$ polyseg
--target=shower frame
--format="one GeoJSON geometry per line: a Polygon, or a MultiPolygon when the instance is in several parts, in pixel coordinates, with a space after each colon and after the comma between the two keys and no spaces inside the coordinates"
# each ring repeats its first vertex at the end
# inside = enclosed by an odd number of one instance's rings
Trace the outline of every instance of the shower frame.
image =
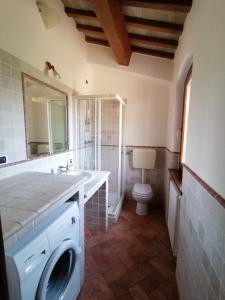
{"type": "MultiPolygon", "coordinates": [[[[117,222],[122,205],[124,196],[125,186],[125,138],[124,134],[125,130],[125,119],[126,113],[125,109],[126,103],[118,94],[104,94],[102,95],[98,94],[96,95],[83,95],[78,97],[77,100],[80,101],[84,100],[89,101],[95,101],[95,115],[94,144],[95,164],[94,162],[95,168],[96,172],[102,170],[101,162],[101,158],[102,138],[101,132],[102,128],[101,124],[102,117],[101,119],[102,111],[102,101],[117,100],[119,104],[119,122],[118,127],[119,125],[118,146],[118,159],[117,182],[117,205],[114,209],[113,213],[108,212],[109,219],[109,223],[113,223],[117,222]]],[[[77,112],[79,115],[79,105],[77,105],[77,112]]],[[[78,159],[78,150],[76,156],[78,159]]],[[[79,124],[77,124],[77,128],[79,128],[79,124]]],[[[77,146],[77,150],[79,149],[77,146]]]]}

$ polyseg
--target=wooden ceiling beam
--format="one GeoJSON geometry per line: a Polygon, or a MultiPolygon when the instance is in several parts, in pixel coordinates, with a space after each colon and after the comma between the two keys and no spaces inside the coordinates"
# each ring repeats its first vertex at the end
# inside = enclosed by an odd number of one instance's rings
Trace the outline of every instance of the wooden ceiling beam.
{"type": "Polygon", "coordinates": [[[170,49],[176,49],[178,45],[178,41],[177,40],[161,38],[153,37],[149,36],[145,36],[131,33],[129,33],[129,37],[131,41],[131,44],[135,44],[136,43],[145,45],[150,46],[156,46],[165,48],[170,49]]]}
{"type": "Polygon", "coordinates": [[[85,33],[86,35],[90,34],[94,34],[96,36],[100,38],[105,38],[105,35],[103,29],[99,27],[88,25],[81,24],[77,23],[76,26],[78,30],[79,31],[85,33]]]}
{"type": "Polygon", "coordinates": [[[89,36],[85,36],[85,41],[92,44],[96,44],[98,45],[110,47],[110,45],[108,41],[104,39],[91,37],[89,36]]]}
{"type": "Polygon", "coordinates": [[[129,29],[129,27],[132,27],[139,28],[156,32],[175,33],[181,34],[183,30],[183,25],[169,22],[153,20],[146,19],[128,16],[125,16],[126,23],[129,29]]]}
{"type": "MultiPolygon", "coordinates": [[[[134,27],[156,32],[175,33],[181,34],[183,30],[183,25],[169,22],[159,21],[140,18],[133,17],[129,16],[125,16],[125,20],[128,27],[134,27]]],[[[68,16],[72,17],[76,20],[93,20],[98,21],[98,20],[95,13],[91,11],[66,8],[65,7],[65,12],[66,12],[68,16]]],[[[95,1],[101,4],[104,2],[99,2],[96,0],[92,0],[90,1],[95,1]]],[[[108,26],[108,30],[111,31],[112,27],[108,26]]],[[[104,11],[102,13],[104,16],[104,11]]],[[[100,24],[101,22],[99,18],[100,24]]],[[[116,14],[115,17],[116,19],[116,14]]]]}
{"type": "Polygon", "coordinates": [[[90,1],[99,21],[107,39],[116,58],[118,63],[122,65],[129,65],[131,55],[131,51],[130,42],[124,18],[124,16],[120,0],[90,0],[90,1]]]}
{"type": "Polygon", "coordinates": [[[65,7],[65,13],[68,14],[66,15],[75,19],[88,20],[97,20],[96,15],[94,11],[78,9],[76,9],[69,7],[65,7]]]}
{"type": "MultiPolygon", "coordinates": [[[[174,53],[167,52],[165,51],[152,49],[140,47],[132,45],[131,48],[132,52],[135,52],[147,55],[155,56],[168,59],[173,59],[174,57],[174,53]]],[[[103,39],[96,38],[88,36],[85,36],[86,43],[87,42],[93,44],[110,47],[110,45],[107,40],[103,39]]]]}
{"type": "Polygon", "coordinates": [[[123,5],[136,7],[141,8],[147,8],[151,9],[164,10],[171,11],[188,13],[190,11],[192,4],[192,0],[179,0],[181,1],[173,0],[123,0],[123,5]]]}
{"type": "Polygon", "coordinates": [[[165,51],[152,49],[139,47],[137,46],[132,46],[131,49],[132,47],[132,52],[135,52],[147,55],[155,56],[168,59],[174,59],[174,53],[167,52],[165,51]]]}
{"type": "MultiPolygon", "coordinates": [[[[130,33],[128,35],[132,45],[136,44],[150,46],[154,46],[161,47],[169,49],[176,49],[178,45],[178,41],[177,40],[161,38],[146,36],[130,33]]],[[[93,35],[93,33],[96,38],[105,39],[106,39],[105,35],[102,28],[93,26],[80,24],[78,22],[77,27],[77,29],[81,32],[85,33],[85,35],[93,35]]]]}

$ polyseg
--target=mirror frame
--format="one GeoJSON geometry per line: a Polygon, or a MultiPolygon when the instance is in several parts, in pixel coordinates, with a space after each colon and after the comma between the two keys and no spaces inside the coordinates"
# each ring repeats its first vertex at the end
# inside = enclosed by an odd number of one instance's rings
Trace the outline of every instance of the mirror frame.
{"type": "Polygon", "coordinates": [[[69,132],[68,113],[68,95],[67,93],[36,78],[26,73],[22,72],[21,74],[22,78],[22,85],[23,97],[24,115],[25,133],[26,153],[27,160],[31,160],[38,159],[42,157],[46,157],[55,155],[69,151],[69,132]],[[35,157],[30,158],[29,156],[28,149],[28,130],[29,132],[28,123],[28,114],[27,105],[28,101],[25,82],[26,78],[36,82],[37,83],[54,90],[59,92],[64,95],[65,95],[66,99],[66,145],[66,149],[63,151],[55,153],[43,154],[38,155],[35,157]]]}

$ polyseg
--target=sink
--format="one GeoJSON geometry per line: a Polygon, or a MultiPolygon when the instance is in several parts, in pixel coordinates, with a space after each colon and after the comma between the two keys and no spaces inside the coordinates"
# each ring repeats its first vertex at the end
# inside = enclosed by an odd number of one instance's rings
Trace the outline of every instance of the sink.
{"type": "Polygon", "coordinates": [[[63,174],[67,175],[78,176],[85,180],[84,183],[84,184],[88,184],[89,183],[93,180],[94,180],[95,176],[96,175],[92,172],[84,170],[79,170],[77,171],[70,171],[66,173],[63,174]]]}

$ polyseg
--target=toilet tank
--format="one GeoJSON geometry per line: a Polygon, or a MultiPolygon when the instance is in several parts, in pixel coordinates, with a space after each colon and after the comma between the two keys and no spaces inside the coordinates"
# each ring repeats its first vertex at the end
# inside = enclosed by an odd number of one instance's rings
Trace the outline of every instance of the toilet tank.
{"type": "Polygon", "coordinates": [[[155,165],[156,155],[156,150],[152,149],[140,149],[136,148],[138,149],[133,149],[133,168],[148,169],[154,169],[155,165]]]}

